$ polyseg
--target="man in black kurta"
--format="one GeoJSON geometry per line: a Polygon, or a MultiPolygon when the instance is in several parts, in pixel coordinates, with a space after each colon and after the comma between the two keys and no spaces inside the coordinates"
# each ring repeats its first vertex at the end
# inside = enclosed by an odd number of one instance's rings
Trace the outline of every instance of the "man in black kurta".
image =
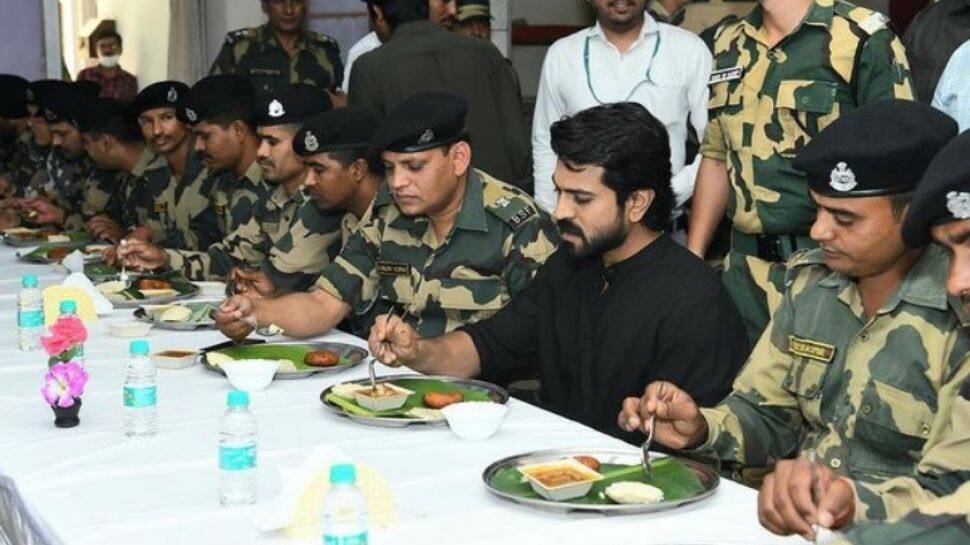
{"type": "Polygon", "coordinates": [[[562,246],[538,272],[532,283],[495,316],[434,340],[420,339],[412,329],[396,318],[377,320],[370,337],[371,351],[382,361],[391,365],[404,364],[422,372],[490,379],[527,364],[537,367],[541,380],[541,401],[545,408],[627,441],[636,437],[619,429],[615,418],[625,396],[639,394],[648,383],[659,378],[680,381],[692,395],[717,403],[726,395],[749,350],[739,315],[716,274],[707,265],[660,231],[667,223],[673,202],[666,133],[662,125],[639,104],[625,103],[592,108],[552,125],[552,143],[560,161],[554,177],[560,196],[555,215],[562,233],[562,246]]]}

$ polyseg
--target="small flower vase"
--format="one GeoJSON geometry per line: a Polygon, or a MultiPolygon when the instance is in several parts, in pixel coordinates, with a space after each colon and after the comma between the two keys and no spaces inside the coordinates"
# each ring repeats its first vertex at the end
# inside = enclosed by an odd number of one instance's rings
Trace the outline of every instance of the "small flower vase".
{"type": "Polygon", "coordinates": [[[71,407],[63,407],[53,406],[51,407],[55,415],[55,419],[54,423],[57,428],[71,428],[76,426],[80,423],[78,414],[81,407],[81,399],[77,397],[74,398],[75,402],[71,407]]]}

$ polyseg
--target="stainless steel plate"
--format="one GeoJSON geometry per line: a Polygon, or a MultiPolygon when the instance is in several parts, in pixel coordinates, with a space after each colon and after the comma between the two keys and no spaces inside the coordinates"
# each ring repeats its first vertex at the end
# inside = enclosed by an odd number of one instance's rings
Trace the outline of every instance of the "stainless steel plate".
{"type": "MultiPolygon", "coordinates": [[[[337,353],[341,359],[346,359],[350,361],[350,365],[340,365],[329,367],[318,367],[311,369],[292,372],[277,372],[273,380],[283,380],[304,379],[316,374],[333,374],[340,373],[358,366],[366,360],[369,354],[366,349],[353,345],[334,342],[310,342],[293,340],[289,342],[259,343],[254,343],[253,346],[283,345],[294,345],[309,346],[316,350],[327,350],[337,353]]],[[[199,359],[200,363],[205,369],[225,376],[225,372],[221,368],[211,365],[208,361],[207,356],[208,352],[217,350],[203,349],[199,359]]],[[[226,345],[218,345],[224,347],[226,345]]]]}
{"type": "Polygon", "coordinates": [[[705,499],[713,495],[719,485],[719,476],[714,470],[696,461],[679,457],[674,457],[696,474],[705,489],[693,497],[651,504],[634,505],[626,504],[595,505],[553,501],[542,498],[525,498],[494,488],[490,482],[500,469],[557,460],[568,457],[581,455],[592,456],[602,463],[622,465],[640,465],[641,455],[638,449],[632,447],[628,449],[590,448],[574,448],[537,451],[508,457],[495,462],[487,467],[482,474],[482,479],[487,489],[492,493],[511,502],[549,512],[562,513],[596,513],[608,515],[619,515],[649,513],[666,510],[705,499]]]}
{"type": "Polygon", "coordinates": [[[143,299],[118,301],[109,299],[116,309],[130,309],[139,307],[143,305],[157,305],[175,302],[191,298],[198,294],[199,289],[193,285],[192,289],[186,293],[182,293],[174,295],[158,297],[150,297],[143,299]]]}
{"type": "MultiPolygon", "coordinates": [[[[166,330],[188,331],[205,328],[208,329],[214,328],[215,322],[207,314],[205,320],[197,322],[178,322],[162,321],[157,319],[142,305],[137,308],[133,313],[134,317],[140,321],[153,324],[155,328],[166,330]]],[[[188,303],[185,305],[210,305],[214,308],[218,307],[218,303],[188,303]]],[[[147,305],[151,307],[157,305],[147,305]]]]}
{"type": "MultiPolygon", "coordinates": [[[[320,399],[325,409],[330,412],[362,424],[380,427],[395,428],[402,428],[412,426],[439,426],[447,424],[444,419],[429,420],[401,417],[374,417],[351,414],[345,411],[339,406],[325,399],[331,392],[334,386],[331,386],[321,392],[320,399]]],[[[381,377],[377,379],[377,383],[392,382],[409,379],[428,380],[436,380],[457,385],[463,388],[487,393],[494,402],[504,404],[508,401],[509,395],[506,390],[498,386],[482,381],[444,376],[412,374],[404,374],[381,377]]],[[[348,382],[344,384],[370,385],[370,378],[366,378],[348,382]]]]}

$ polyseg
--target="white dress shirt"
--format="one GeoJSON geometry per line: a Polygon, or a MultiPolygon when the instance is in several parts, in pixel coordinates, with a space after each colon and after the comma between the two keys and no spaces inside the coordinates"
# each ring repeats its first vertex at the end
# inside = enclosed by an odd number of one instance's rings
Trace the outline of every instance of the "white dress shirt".
{"type": "Polygon", "coordinates": [[[375,32],[371,32],[364,37],[352,46],[348,52],[347,60],[345,66],[342,88],[343,92],[349,92],[349,86],[351,70],[354,63],[360,56],[379,47],[381,43],[375,32]]]}
{"type": "Polygon", "coordinates": [[[550,48],[544,60],[537,98],[533,127],[533,151],[536,201],[548,211],[554,210],[557,197],[552,179],[557,159],[550,145],[550,125],[561,118],[598,105],[597,98],[603,103],[633,101],[642,104],[667,128],[671,149],[672,183],[678,209],[692,195],[700,157],[685,168],[688,117],[699,138],[703,135],[707,122],[708,82],[712,65],[712,56],[701,39],[688,31],[656,21],[647,13],[639,38],[623,55],[608,41],[599,24],[556,41],[550,48]],[[584,47],[589,38],[589,71],[584,68],[584,47]],[[652,83],[643,83],[649,66],[652,83]]]}

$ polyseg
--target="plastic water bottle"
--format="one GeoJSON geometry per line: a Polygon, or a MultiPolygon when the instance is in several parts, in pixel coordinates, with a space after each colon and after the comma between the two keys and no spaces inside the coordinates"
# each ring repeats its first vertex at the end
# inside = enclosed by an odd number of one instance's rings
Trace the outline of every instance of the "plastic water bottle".
{"type": "Polygon", "coordinates": [[[20,351],[32,351],[40,348],[40,337],[43,333],[44,327],[43,297],[41,291],[38,287],[38,281],[36,275],[24,275],[22,279],[22,288],[18,294],[17,300],[18,310],[18,338],[20,351]]]}
{"type": "Polygon", "coordinates": [[[350,464],[331,465],[330,472],[331,489],[324,501],[322,512],[323,545],[368,545],[368,516],[366,499],[356,486],[356,474],[355,467],[350,464]]]}
{"type": "MultiPolygon", "coordinates": [[[[65,299],[60,302],[59,307],[59,317],[77,317],[77,305],[76,301],[69,299],[65,299]]],[[[76,348],[76,353],[73,359],[83,364],[84,362],[84,353],[83,344],[78,344],[76,348]]]]}
{"type": "Polygon", "coordinates": [[[229,393],[227,399],[228,409],[221,418],[219,432],[219,465],[220,469],[219,488],[219,497],[220,505],[226,506],[254,504],[257,498],[257,482],[256,478],[257,456],[257,429],[254,415],[249,410],[249,396],[246,392],[235,390],[229,393]]]}
{"type": "Polygon", "coordinates": [[[130,437],[155,435],[157,428],[157,402],[156,369],[149,357],[149,343],[144,340],[135,340],[130,343],[130,355],[126,368],[123,392],[124,406],[124,426],[125,434],[130,437]]]}

